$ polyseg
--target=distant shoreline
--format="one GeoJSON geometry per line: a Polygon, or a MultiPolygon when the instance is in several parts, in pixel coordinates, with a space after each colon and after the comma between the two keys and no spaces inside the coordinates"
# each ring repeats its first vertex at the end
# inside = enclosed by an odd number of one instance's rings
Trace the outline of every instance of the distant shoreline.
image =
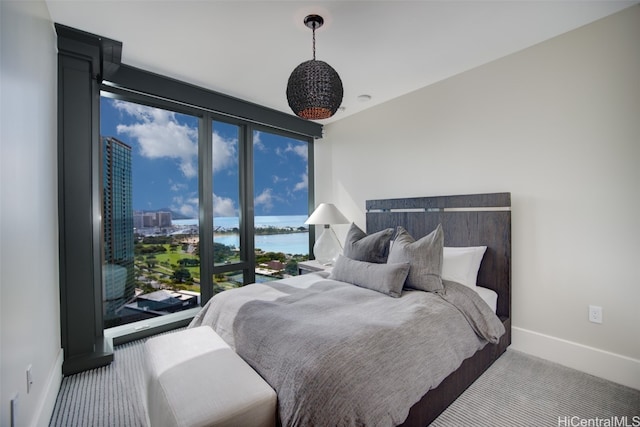
{"type": "MultiPolygon", "coordinates": [[[[309,242],[308,233],[298,232],[296,233],[264,234],[256,234],[255,239],[255,249],[259,249],[265,252],[280,252],[291,255],[309,255],[309,242]]],[[[239,234],[233,233],[214,233],[214,242],[219,243],[235,248],[239,248],[239,234]]]]}
{"type": "MultiPolygon", "coordinates": [[[[258,216],[254,217],[255,229],[255,248],[267,252],[281,252],[285,254],[294,255],[300,254],[305,255],[309,254],[308,226],[303,223],[308,219],[308,215],[293,215],[289,216],[258,216]]],[[[214,242],[234,248],[240,248],[239,229],[239,217],[214,217],[214,242]]],[[[188,219],[186,220],[172,220],[172,226],[161,230],[156,227],[147,229],[139,229],[137,232],[143,235],[155,235],[159,234],[170,235],[183,235],[185,240],[190,238],[187,236],[197,236],[199,231],[199,219],[188,219]]],[[[196,243],[198,237],[194,237],[190,243],[196,243]]]]}
{"type": "MultiPolygon", "coordinates": [[[[285,234],[308,233],[308,228],[299,228],[295,229],[290,227],[281,227],[283,228],[271,227],[266,228],[260,227],[262,228],[255,228],[255,235],[266,235],[285,234]]],[[[238,234],[239,230],[236,228],[234,229],[223,229],[214,231],[214,235],[217,234],[223,235],[230,234],[238,234]]]]}
{"type": "MultiPolygon", "coordinates": [[[[308,219],[308,215],[283,215],[279,216],[258,216],[254,217],[254,222],[256,230],[263,228],[268,228],[272,227],[278,229],[295,229],[302,227],[308,230],[308,226],[304,223],[308,219]]],[[[213,217],[214,228],[217,231],[239,229],[239,217],[213,217]]],[[[196,218],[183,220],[173,220],[171,225],[178,226],[198,226],[200,221],[196,218]]]]}

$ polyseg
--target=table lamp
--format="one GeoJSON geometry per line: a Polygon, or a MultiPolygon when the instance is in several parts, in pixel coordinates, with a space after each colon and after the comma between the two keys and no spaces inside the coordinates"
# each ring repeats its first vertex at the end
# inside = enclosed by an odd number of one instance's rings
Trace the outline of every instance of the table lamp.
{"type": "Polygon", "coordinates": [[[327,203],[321,203],[314,211],[304,224],[313,225],[324,225],[324,231],[316,241],[313,248],[313,253],[317,261],[324,265],[332,265],[337,259],[342,250],[341,246],[334,231],[330,227],[331,224],[346,224],[350,222],[347,219],[333,204],[327,203]]]}

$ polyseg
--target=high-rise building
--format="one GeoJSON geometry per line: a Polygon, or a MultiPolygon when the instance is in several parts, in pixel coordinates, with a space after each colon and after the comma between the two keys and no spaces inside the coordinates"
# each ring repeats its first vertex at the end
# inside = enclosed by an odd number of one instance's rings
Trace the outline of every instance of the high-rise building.
{"type": "Polygon", "coordinates": [[[133,223],[135,228],[172,227],[172,213],[169,211],[146,212],[142,211],[133,211],[133,223]]]}
{"type": "Polygon", "coordinates": [[[157,214],[158,226],[161,227],[170,227],[172,224],[172,216],[171,212],[163,211],[158,211],[157,214]]]}
{"type": "Polygon", "coordinates": [[[143,227],[147,228],[152,227],[156,227],[157,225],[157,216],[155,212],[145,212],[143,216],[143,227]]]}
{"type": "Polygon", "coordinates": [[[144,221],[143,223],[144,217],[144,212],[142,211],[134,211],[133,216],[133,220],[134,228],[138,229],[144,227],[144,221]]]}
{"type": "Polygon", "coordinates": [[[134,263],[134,239],[131,147],[113,137],[101,137],[102,168],[104,258],[103,278],[104,294],[104,315],[105,327],[118,325],[117,312],[134,296],[135,290],[134,263]]]}

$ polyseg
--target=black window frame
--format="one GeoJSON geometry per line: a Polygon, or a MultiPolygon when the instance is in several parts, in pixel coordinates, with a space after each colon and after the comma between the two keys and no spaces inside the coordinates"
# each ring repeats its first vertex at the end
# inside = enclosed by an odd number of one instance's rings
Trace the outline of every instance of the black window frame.
{"type": "MultiPolygon", "coordinates": [[[[120,63],[122,43],[55,23],[58,41],[58,161],[61,325],[61,337],[64,350],[63,374],[68,375],[108,364],[113,360],[112,340],[104,335],[102,312],[101,248],[101,208],[99,155],[100,121],[100,92],[105,91],[115,98],[192,115],[199,118],[199,140],[198,171],[201,274],[201,300],[204,305],[213,295],[213,277],[215,273],[242,269],[245,283],[255,282],[253,183],[253,131],[264,131],[308,142],[309,212],[314,210],[314,139],[322,137],[322,125],[287,114],[120,63]],[[241,263],[219,266],[213,266],[212,135],[212,121],[231,123],[239,127],[240,207],[240,229],[243,255],[241,263]]],[[[165,324],[118,338],[115,344],[184,325],[189,319],[176,322],[168,320],[165,324]]],[[[309,255],[315,238],[315,229],[309,228],[309,255]]]]}

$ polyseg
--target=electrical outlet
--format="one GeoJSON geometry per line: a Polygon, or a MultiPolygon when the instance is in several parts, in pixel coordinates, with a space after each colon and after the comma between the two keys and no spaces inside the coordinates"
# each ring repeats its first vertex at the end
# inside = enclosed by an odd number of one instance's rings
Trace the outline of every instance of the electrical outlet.
{"type": "Polygon", "coordinates": [[[589,321],[591,322],[600,324],[603,323],[603,318],[602,307],[599,306],[589,305],[589,321]]]}
{"type": "Polygon", "coordinates": [[[33,384],[32,371],[32,365],[29,365],[26,370],[26,376],[27,386],[26,390],[28,395],[30,391],[33,384]]]}

